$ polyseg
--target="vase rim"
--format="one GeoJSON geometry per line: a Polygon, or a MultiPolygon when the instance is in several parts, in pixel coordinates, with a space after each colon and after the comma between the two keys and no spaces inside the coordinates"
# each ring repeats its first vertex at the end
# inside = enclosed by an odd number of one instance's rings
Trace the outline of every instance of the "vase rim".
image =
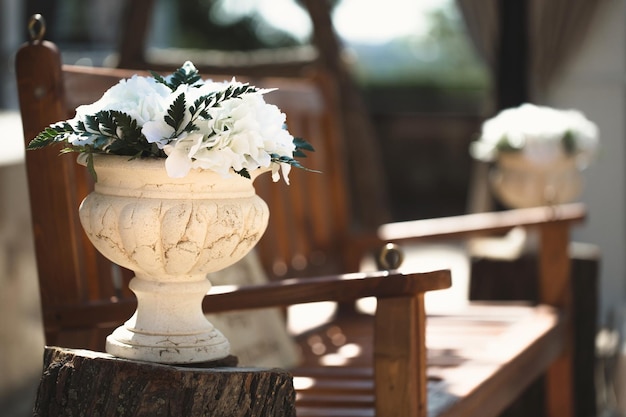
{"type": "Polygon", "coordinates": [[[530,157],[522,152],[503,152],[497,155],[496,162],[501,165],[505,165],[509,167],[516,167],[519,169],[535,169],[548,170],[569,168],[582,170],[584,168],[584,164],[579,155],[574,155],[560,154],[551,158],[541,159],[534,159],[530,157]]]}
{"type": "MultiPolygon", "coordinates": [[[[98,166],[101,168],[127,170],[131,169],[138,164],[142,165],[142,170],[159,172],[167,176],[165,166],[165,162],[166,158],[152,157],[142,157],[136,158],[132,156],[109,154],[98,154],[93,154],[94,162],[94,167],[98,166]]],[[[248,179],[238,174],[231,168],[229,178],[239,178],[248,181],[254,181],[260,175],[271,170],[269,167],[261,167],[249,172],[251,178],[248,179]]],[[[209,174],[213,174],[225,178],[219,173],[213,170],[207,169],[192,168],[187,176],[193,175],[195,173],[199,173],[204,175],[209,174]]],[[[76,163],[83,166],[87,165],[85,160],[79,156],[76,163]]],[[[184,181],[185,177],[179,178],[167,177],[173,180],[179,179],[184,181]]]]}
{"type": "MultiPolygon", "coordinates": [[[[212,170],[192,169],[186,176],[179,178],[172,178],[167,174],[165,166],[165,158],[155,158],[131,159],[127,156],[111,155],[94,155],[94,167],[97,177],[93,189],[101,194],[114,195],[121,197],[134,197],[138,196],[161,199],[183,199],[248,198],[255,195],[254,179],[271,169],[258,169],[250,173],[250,178],[246,178],[232,171],[230,176],[226,177],[212,170]]],[[[85,161],[78,161],[82,165],[86,165],[85,161]]]]}

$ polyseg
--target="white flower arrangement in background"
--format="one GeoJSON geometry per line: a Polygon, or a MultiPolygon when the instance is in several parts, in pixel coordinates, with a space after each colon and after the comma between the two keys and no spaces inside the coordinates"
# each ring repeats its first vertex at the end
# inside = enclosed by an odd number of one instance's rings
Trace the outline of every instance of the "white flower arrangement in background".
{"type": "Polygon", "coordinates": [[[599,142],[599,132],[596,124],[587,119],[579,110],[562,110],[525,103],[518,107],[504,110],[492,118],[483,123],[480,138],[472,143],[470,147],[470,153],[474,158],[484,161],[495,161],[500,154],[507,154],[516,153],[524,156],[527,160],[536,164],[546,165],[564,157],[575,157],[581,167],[587,165],[596,152],[599,142]]]}
{"type": "Polygon", "coordinates": [[[312,146],[302,139],[293,137],[285,127],[286,117],[278,107],[265,102],[263,95],[272,89],[261,89],[233,80],[229,82],[216,82],[202,79],[191,61],[165,78],[153,72],[153,77],[133,76],[114,85],[95,103],[78,107],[73,119],[51,125],[30,142],[28,149],[37,149],[57,143],[63,143],[63,152],[80,152],[93,175],[93,154],[99,153],[123,155],[133,158],[155,157],[166,158],[165,165],[168,175],[173,178],[184,177],[192,169],[212,170],[227,178],[233,172],[250,179],[250,172],[260,168],[271,169],[274,181],[279,180],[281,172],[286,183],[291,166],[304,168],[294,157],[305,157],[304,150],[313,151],[312,146]]]}

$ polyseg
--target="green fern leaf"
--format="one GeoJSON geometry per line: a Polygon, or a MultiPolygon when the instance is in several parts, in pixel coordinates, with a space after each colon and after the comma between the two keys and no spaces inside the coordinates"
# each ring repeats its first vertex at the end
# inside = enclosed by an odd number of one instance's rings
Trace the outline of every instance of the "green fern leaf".
{"type": "Polygon", "coordinates": [[[98,131],[104,136],[113,137],[117,137],[117,128],[116,121],[111,111],[100,111],[96,113],[95,117],[98,123],[98,131]]]}
{"type": "Polygon", "coordinates": [[[154,71],[150,71],[151,74],[157,83],[163,84],[164,85],[171,89],[173,89],[172,88],[165,78],[159,74],[154,71]]]}
{"type": "Polygon", "coordinates": [[[27,150],[39,149],[50,145],[55,142],[59,142],[67,138],[68,135],[76,132],[68,122],[57,123],[46,128],[41,132],[32,140],[28,143],[27,150]]]}
{"type": "Polygon", "coordinates": [[[173,91],[181,85],[185,84],[192,85],[201,79],[201,78],[198,72],[195,68],[192,70],[188,67],[182,66],[173,73],[171,77],[170,87],[173,91]]]}
{"type": "Polygon", "coordinates": [[[174,129],[175,133],[179,133],[181,125],[184,119],[186,108],[185,98],[182,92],[174,101],[170,106],[168,110],[168,115],[164,117],[165,122],[174,129]]]}
{"type": "Polygon", "coordinates": [[[302,138],[298,137],[294,137],[294,138],[293,142],[295,146],[297,151],[307,151],[314,152],[315,150],[313,146],[308,142],[302,138]]]}
{"type": "MultiPolygon", "coordinates": [[[[141,128],[138,128],[137,121],[127,114],[119,111],[110,111],[111,115],[115,122],[116,127],[120,129],[123,137],[119,138],[129,142],[135,142],[139,140],[142,134],[141,132],[141,128]]],[[[117,135],[117,129],[116,132],[116,137],[117,135]]]]}
{"type": "Polygon", "coordinates": [[[249,171],[245,168],[242,169],[238,171],[234,171],[238,174],[243,177],[247,179],[251,179],[251,177],[249,171]]]}
{"type": "Polygon", "coordinates": [[[43,131],[30,141],[26,149],[29,150],[39,149],[50,145],[55,142],[55,136],[51,136],[47,131],[43,131]]]}

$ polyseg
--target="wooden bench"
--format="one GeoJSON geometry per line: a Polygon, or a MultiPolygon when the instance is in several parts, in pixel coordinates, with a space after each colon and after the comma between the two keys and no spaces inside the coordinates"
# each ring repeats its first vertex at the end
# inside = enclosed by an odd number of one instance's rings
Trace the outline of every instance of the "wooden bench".
{"type": "MultiPolygon", "coordinates": [[[[252,80],[254,84],[280,87],[271,97],[287,114],[290,130],[310,140],[318,150],[306,163],[324,174],[294,173],[288,190],[259,183],[258,190],[270,206],[272,221],[258,251],[269,273],[281,278],[297,276],[306,278],[277,280],[266,285],[226,290],[205,297],[206,312],[278,306],[329,300],[347,303],[364,296],[377,296],[378,304],[374,317],[344,308],[330,324],[294,338],[303,350],[303,364],[292,370],[298,390],[298,416],[496,416],[515,400],[539,375],[546,374],[546,413],[550,416],[574,415],[572,371],[573,311],[568,250],[570,227],[585,219],[585,208],[579,204],[425,220],[381,226],[376,233],[354,233],[350,227],[349,193],[344,176],[346,151],[334,129],[332,91],[322,78],[285,80],[277,78],[252,80]],[[462,238],[504,232],[516,226],[538,229],[541,243],[539,255],[540,305],[499,304],[473,305],[452,315],[425,317],[423,292],[450,286],[449,271],[403,274],[391,271],[345,274],[357,270],[361,254],[390,241],[462,238]],[[324,366],[331,358],[342,359],[333,366],[324,366]]],[[[77,220],[77,206],[92,185],[82,167],[77,167],[72,156],[59,156],[54,148],[26,154],[46,343],[70,347],[99,349],[110,330],[129,317],[136,303],[125,284],[128,274],[105,261],[88,243],[77,220]]],[[[26,142],[49,124],[68,118],[77,104],[95,101],[106,87],[129,75],[129,71],[61,66],[58,50],[51,44],[36,38],[20,49],[15,62],[26,142]]]]}

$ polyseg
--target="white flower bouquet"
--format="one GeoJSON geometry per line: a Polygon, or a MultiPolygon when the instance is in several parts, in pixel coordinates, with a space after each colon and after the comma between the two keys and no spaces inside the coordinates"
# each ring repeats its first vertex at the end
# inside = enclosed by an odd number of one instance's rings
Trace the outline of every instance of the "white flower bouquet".
{"type": "Polygon", "coordinates": [[[30,142],[27,149],[36,149],[62,142],[64,152],[79,152],[94,176],[93,155],[100,153],[128,156],[132,158],[158,157],[165,158],[166,173],[172,178],[183,177],[192,169],[212,170],[226,177],[236,173],[250,179],[250,172],[259,168],[271,169],[274,181],[279,180],[281,172],[286,183],[291,166],[304,168],[294,157],[305,157],[304,151],[313,151],[312,146],[302,139],[293,137],[285,127],[286,117],[276,106],[266,103],[262,95],[273,90],[257,88],[234,80],[227,82],[216,82],[202,79],[190,61],[165,78],[153,72],[153,77],[134,76],[113,86],[95,103],[78,107],[74,118],[51,125],[30,142]]]}
{"type": "Polygon", "coordinates": [[[563,157],[574,157],[580,166],[586,165],[595,153],[599,142],[597,126],[577,110],[562,110],[530,104],[524,104],[518,107],[504,110],[492,118],[483,123],[480,138],[471,144],[470,151],[474,158],[485,161],[494,161],[502,154],[514,154],[523,155],[525,160],[540,165],[548,165],[563,157]]]}

